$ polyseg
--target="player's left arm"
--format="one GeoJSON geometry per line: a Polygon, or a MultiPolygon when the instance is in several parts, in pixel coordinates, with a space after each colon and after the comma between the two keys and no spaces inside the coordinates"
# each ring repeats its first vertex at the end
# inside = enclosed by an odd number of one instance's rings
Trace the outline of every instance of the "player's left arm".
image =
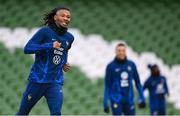
{"type": "Polygon", "coordinates": [[[67,72],[68,71],[69,71],[71,67],[69,63],[68,62],[68,52],[71,47],[74,40],[74,37],[72,37],[72,39],[68,47],[67,54],[65,56],[64,62],[63,71],[67,72]]]}
{"type": "Polygon", "coordinates": [[[138,72],[135,64],[133,64],[134,73],[134,77],[133,75],[135,82],[135,83],[139,96],[139,103],[144,103],[145,105],[145,99],[143,91],[143,88],[141,84],[138,72]]]}
{"type": "Polygon", "coordinates": [[[166,78],[164,78],[165,82],[164,85],[165,83],[165,91],[168,96],[169,96],[169,91],[167,83],[166,78]]]}

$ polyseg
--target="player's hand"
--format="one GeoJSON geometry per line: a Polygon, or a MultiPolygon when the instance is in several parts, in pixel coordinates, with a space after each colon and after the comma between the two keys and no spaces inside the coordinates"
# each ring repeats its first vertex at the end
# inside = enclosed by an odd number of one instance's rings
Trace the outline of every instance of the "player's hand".
{"type": "Polygon", "coordinates": [[[146,103],[144,102],[140,102],[139,104],[138,102],[138,107],[141,109],[146,107],[146,103]]]}
{"type": "Polygon", "coordinates": [[[57,49],[61,47],[61,43],[58,42],[58,41],[54,41],[56,42],[53,42],[53,48],[57,49]]]}
{"type": "Polygon", "coordinates": [[[107,113],[109,113],[109,107],[105,108],[104,107],[104,112],[107,113]]]}
{"type": "Polygon", "coordinates": [[[66,63],[63,68],[64,71],[66,72],[70,70],[70,68],[71,68],[69,63],[66,63]]]}

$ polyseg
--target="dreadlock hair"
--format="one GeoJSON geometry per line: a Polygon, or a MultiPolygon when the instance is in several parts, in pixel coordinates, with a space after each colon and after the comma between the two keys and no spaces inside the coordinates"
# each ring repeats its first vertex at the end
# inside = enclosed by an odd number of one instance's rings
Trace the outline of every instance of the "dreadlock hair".
{"type": "Polygon", "coordinates": [[[62,10],[66,10],[70,11],[70,9],[66,7],[58,6],[60,7],[57,7],[44,14],[44,19],[43,17],[44,23],[44,25],[50,25],[54,23],[54,16],[56,15],[57,11],[62,10]]]}

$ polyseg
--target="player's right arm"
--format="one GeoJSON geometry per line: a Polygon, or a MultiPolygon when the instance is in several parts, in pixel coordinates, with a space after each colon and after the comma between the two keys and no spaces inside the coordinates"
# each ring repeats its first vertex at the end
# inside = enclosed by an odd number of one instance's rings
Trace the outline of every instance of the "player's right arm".
{"type": "Polygon", "coordinates": [[[57,45],[61,43],[53,42],[55,43],[43,43],[42,45],[42,42],[45,37],[45,29],[41,28],[43,29],[41,29],[35,33],[35,34],[28,42],[24,48],[24,53],[27,54],[32,54],[46,50],[47,50],[57,47],[58,49],[60,45],[59,46],[57,45]]]}
{"type": "Polygon", "coordinates": [[[146,106],[145,99],[143,91],[143,88],[141,84],[139,75],[135,64],[133,63],[134,74],[133,78],[134,77],[136,87],[138,91],[139,97],[139,103],[138,104],[139,108],[145,108],[146,106]]]}
{"type": "Polygon", "coordinates": [[[104,98],[103,102],[104,108],[104,110],[107,114],[109,111],[109,104],[108,103],[109,99],[110,85],[110,81],[111,83],[110,79],[112,74],[110,73],[112,73],[111,70],[110,66],[109,64],[106,68],[105,76],[104,85],[104,98]]]}
{"type": "Polygon", "coordinates": [[[150,88],[149,87],[149,79],[147,79],[144,84],[143,86],[143,90],[150,88]]]}

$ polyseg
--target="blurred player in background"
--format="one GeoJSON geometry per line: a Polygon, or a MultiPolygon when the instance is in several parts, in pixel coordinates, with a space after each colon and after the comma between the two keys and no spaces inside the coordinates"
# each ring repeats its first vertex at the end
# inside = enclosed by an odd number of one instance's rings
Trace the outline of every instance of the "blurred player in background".
{"type": "Polygon", "coordinates": [[[151,74],[147,80],[146,81],[143,88],[145,89],[143,90],[148,89],[149,93],[149,100],[150,114],[153,115],[165,115],[166,113],[166,102],[165,98],[167,94],[169,96],[168,86],[167,85],[165,77],[160,74],[160,70],[158,66],[155,64],[153,65],[148,65],[149,70],[150,68],[151,74]]]}
{"type": "Polygon", "coordinates": [[[108,101],[110,100],[111,104],[111,107],[113,115],[122,115],[120,114],[129,115],[135,115],[135,107],[133,91],[133,80],[135,81],[136,87],[138,91],[139,95],[139,106],[140,108],[144,108],[145,106],[145,99],[143,94],[143,90],[139,77],[136,66],[134,62],[127,59],[126,54],[126,45],[123,43],[119,43],[116,47],[116,56],[114,60],[107,65],[106,70],[105,79],[104,98],[104,112],[109,113],[109,105],[108,101]]]}
{"type": "Polygon", "coordinates": [[[74,39],[73,35],[67,31],[69,22],[70,22],[71,16],[70,11],[68,8],[64,7],[58,7],[45,14],[44,20],[45,22],[45,26],[39,29],[26,45],[24,49],[25,54],[35,54],[35,61],[31,69],[29,76],[29,81],[25,91],[23,95],[19,110],[17,114],[18,115],[28,115],[32,108],[40,99],[43,95],[46,99],[50,110],[51,115],[60,115],[61,113],[61,109],[63,101],[62,85],[63,85],[64,80],[63,73],[63,69],[66,73],[70,68],[69,64],[67,63],[68,51],[70,49],[74,39]]]}

